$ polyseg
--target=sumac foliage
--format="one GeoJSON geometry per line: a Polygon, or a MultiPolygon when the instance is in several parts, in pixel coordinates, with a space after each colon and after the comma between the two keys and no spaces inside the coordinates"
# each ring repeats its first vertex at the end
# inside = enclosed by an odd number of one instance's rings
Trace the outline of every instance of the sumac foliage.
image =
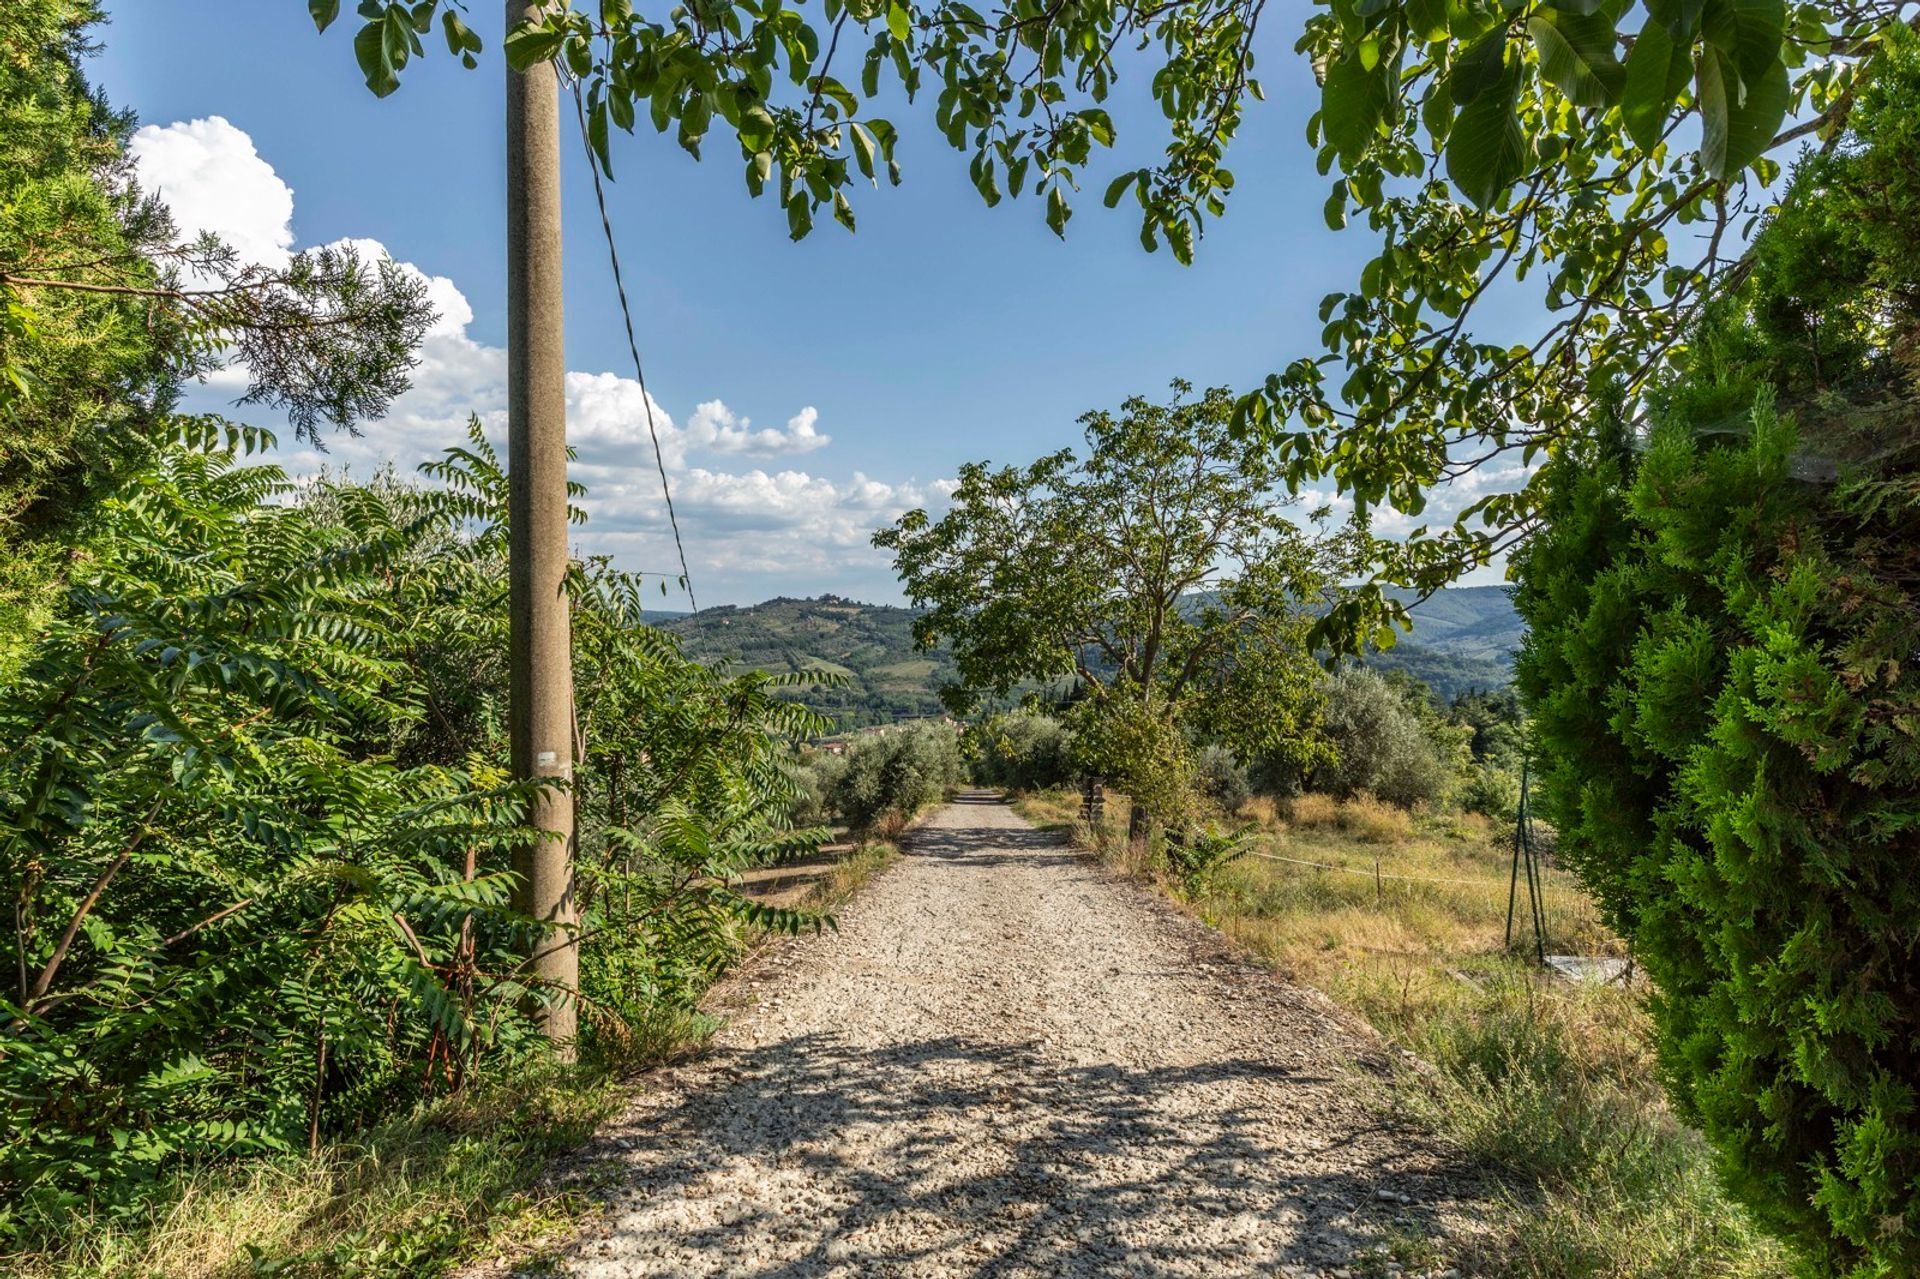
{"type": "MultiPolygon", "coordinates": [[[[128,1207],[178,1159],[312,1143],[536,1048],[523,1015],[529,1001],[551,996],[523,979],[530,925],[509,910],[509,858],[528,791],[504,770],[504,475],[481,434],[434,469],[446,487],[326,484],[295,490],[274,467],[242,465],[237,446],[259,440],[195,422],[102,508],[76,551],[70,594],[0,703],[0,883],[11,907],[13,975],[0,1002],[0,1195],[10,1206],[0,1231],[28,1231],[75,1207],[128,1207]]],[[[760,676],[729,680],[682,658],[670,640],[640,624],[638,581],[592,562],[573,577],[585,751],[577,777],[585,815],[580,848],[588,1034],[607,1047],[661,1004],[686,1004],[754,928],[817,925],[812,915],[759,908],[732,890],[738,870],[816,846],[818,832],[791,830],[780,739],[818,726],[760,676]]]]}

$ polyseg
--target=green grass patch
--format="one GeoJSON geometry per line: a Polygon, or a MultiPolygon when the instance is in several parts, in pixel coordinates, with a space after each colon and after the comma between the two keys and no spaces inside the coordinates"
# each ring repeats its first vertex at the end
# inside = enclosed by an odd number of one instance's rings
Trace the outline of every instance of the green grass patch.
{"type": "Polygon", "coordinates": [[[916,659],[896,662],[871,668],[870,676],[891,683],[925,684],[939,668],[939,663],[929,659],[916,659]]]}

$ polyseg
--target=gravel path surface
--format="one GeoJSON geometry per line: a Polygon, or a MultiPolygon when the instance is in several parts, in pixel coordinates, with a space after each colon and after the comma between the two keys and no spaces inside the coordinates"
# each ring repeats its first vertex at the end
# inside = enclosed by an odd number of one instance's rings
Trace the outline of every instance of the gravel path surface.
{"type": "MultiPolygon", "coordinates": [[[[710,1054],[651,1076],[635,1105],[562,1174],[606,1187],[609,1209],[558,1263],[577,1276],[1334,1276],[1400,1273],[1376,1251],[1389,1238],[1446,1240],[1470,1217],[1477,1180],[1421,1135],[1398,1127],[1367,1099],[1389,1052],[1320,997],[1236,960],[1213,933],[980,795],[946,806],[909,840],[906,857],[841,912],[839,931],[779,945],[716,992],[715,1009],[731,1018],[710,1054]]],[[[1425,1260],[1407,1274],[1452,1272],[1425,1260]]]]}

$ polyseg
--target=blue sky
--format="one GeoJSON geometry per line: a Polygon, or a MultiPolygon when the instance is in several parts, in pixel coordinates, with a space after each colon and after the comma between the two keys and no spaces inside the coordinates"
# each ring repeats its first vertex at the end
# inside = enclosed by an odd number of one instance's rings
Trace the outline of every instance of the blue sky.
{"type": "MultiPolygon", "coordinates": [[[[670,459],[702,604],[831,591],[882,601],[900,596],[883,559],[864,546],[865,531],[909,505],[940,500],[940,484],[965,460],[1022,461],[1077,439],[1080,412],[1164,389],[1171,377],[1244,387],[1317,346],[1319,297],[1353,282],[1372,247],[1363,228],[1335,235],[1320,220],[1328,181],[1317,174],[1303,132],[1317,95],[1305,63],[1290,51],[1301,11],[1271,17],[1259,61],[1269,100],[1251,105],[1230,159],[1238,180],[1227,216],[1211,228],[1192,268],[1140,249],[1134,217],[1098,205],[1107,177],[1155,158],[1164,136],[1154,111],[1138,109],[1144,74],[1121,90],[1119,143],[1082,194],[1065,243],[1048,232],[1034,200],[986,209],[966,179],[965,160],[932,131],[930,100],[896,110],[905,185],[859,193],[857,236],[827,223],[796,245],[776,204],[746,197],[736,150],[716,133],[701,163],[652,133],[617,138],[611,201],[653,396],[678,430],[670,459]]],[[[350,19],[317,37],[300,0],[113,0],[93,78],[144,123],[142,177],[231,237],[273,242],[262,254],[353,238],[373,241],[430,276],[453,305],[438,347],[430,339],[418,402],[355,440],[336,440],[329,462],[360,471],[386,458],[408,467],[443,444],[469,406],[493,423],[503,303],[501,80],[496,29],[480,71],[463,71],[441,51],[411,68],[398,94],[381,102],[366,92],[349,49],[350,19]]],[[[587,175],[570,135],[566,181],[569,369],[576,370],[581,476],[597,494],[582,549],[611,551],[631,568],[667,568],[651,455],[636,434],[638,395],[617,376],[629,368],[587,175]]],[[[317,459],[293,450],[289,465],[309,470],[317,459]]]]}

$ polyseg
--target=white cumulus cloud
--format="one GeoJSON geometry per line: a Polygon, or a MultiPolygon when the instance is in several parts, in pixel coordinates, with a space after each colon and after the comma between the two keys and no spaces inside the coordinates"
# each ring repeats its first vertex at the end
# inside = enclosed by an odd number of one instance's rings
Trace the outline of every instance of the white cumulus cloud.
{"type": "Polygon", "coordinates": [[[785,429],[753,429],[750,419],[734,414],[723,401],[715,399],[697,405],[686,426],[685,435],[690,444],[714,453],[765,456],[811,452],[830,444],[831,437],[817,432],[818,411],[810,405],[788,420],[785,429]]]}
{"type": "Polygon", "coordinates": [[[162,126],[148,125],[137,130],[128,147],[143,189],[159,195],[168,205],[185,239],[211,230],[249,262],[279,266],[291,256],[294,243],[292,189],[257,152],[250,136],[221,116],[215,116],[162,126]]]}
{"type": "MultiPolygon", "coordinates": [[[[565,382],[569,439],[578,453],[572,475],[588,486],[589,525],[578,535],[582,552],[613,554],[627,568],[678,574],[654,453],[654,434],[669,475],[696,586],[706,602],[749,602],[776,593],[892,593],[884,560],[868,543],[873,529],[917,505],[943,505],[953,481],[887,483],[856,471],[844,480],[793,469],[732,470],[694,458],[759,460],[816,453],[831,444],[815,407],[806,405],[779,427],[758,428],[718,397],[697,403],[683,423],[641,390],[636,380],[611,372],[569,371],[565,382]]],[[[402,261],[401,268],[423,280],[438,317],[423,341],[409,391],[395,400],[386,418],[328,438],[326,448],[284,446],[280,460],[291,472],[308,475],[326,466],[361,476],[388,464],[406,472],[464,440],[468,418],[475,415],[504,455],[507,353],[469,333],[474,310],[455,282],[402,261]]],[[[249,261],[278,266],[296,249],[293,193],[242,130],[218,116],[138,130],[131,147],[141,185],[166,199],[185,237],[212,230],[249,261]]],[[[333,242],[371,260],[391,255],[377,239],[349,238],[333,242]]],[[[233,371],[213,377],[205,395],[229,391],[238,378],[233,371]]]]}

